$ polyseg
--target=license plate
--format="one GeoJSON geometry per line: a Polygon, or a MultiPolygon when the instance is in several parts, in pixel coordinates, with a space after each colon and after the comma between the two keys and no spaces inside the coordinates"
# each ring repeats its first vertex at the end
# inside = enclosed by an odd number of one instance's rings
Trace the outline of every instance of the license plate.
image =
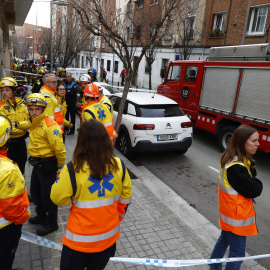
{"type": "Polygon", "coordinates": [[[162,141],[173,140],[177,140],[177,134],[167,134],[163,135],[158,135],[157,138],[158,141],[162,141]]]}

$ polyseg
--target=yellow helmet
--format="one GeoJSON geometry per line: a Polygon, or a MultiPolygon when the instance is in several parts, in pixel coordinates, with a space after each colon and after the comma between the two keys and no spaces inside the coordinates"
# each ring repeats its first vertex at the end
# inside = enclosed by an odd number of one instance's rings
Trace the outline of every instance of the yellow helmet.
{"type": "Polygon", "coordinates": [[[27,106],[31,106],[32,105],[46,107],[47,105],[47,103],[45,98],[42,94],[36,93],[32,93],[34,94],[30,94],[25,102],[26,107],[27,106]]]}
{"type": "Polygon", "coordinates": [[[12,125],[10,120],[5,116],[0,114],[0,147],[3,147],[5,145],[9,138],[11,134],[12,130],[12,125]]]}
{"type": "Polygon", "coordinates": [[[37,72],[40,74],[45,73],[45,68],[44,67],[40,67],[39,71],[37,72]]]}
{"type": "Polygon", "coordinates": [[[3,78],[0,82],[0,86],[1,88],[4,87],[8,86],[9,87],[17,87],[18,85],[15,79],[11,77],[7,77],[3,78]]]}

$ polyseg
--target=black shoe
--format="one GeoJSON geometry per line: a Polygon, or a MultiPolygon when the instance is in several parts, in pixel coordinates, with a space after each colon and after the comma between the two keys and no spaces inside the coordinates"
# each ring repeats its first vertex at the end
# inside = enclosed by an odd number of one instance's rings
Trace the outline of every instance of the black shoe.
{"type": "Polygon", "coordinates": [[[51,225],[47,225],[37,230],[36,233],[39,236],[44,236],[50,233],[58,230],[58,224],[57,224],[53,226],[51,225]]]}
{"type": "Polygon", "coordinates": [[[30,217],[28,220],[30,224],[36,224],[45,225],[46,223],[46,218],[44,217],[40,217],[36,216],[34,217],[30,217]]]}
{"type": "Polygon", "coordinates": [[[74,133],[74,131],[70,131],[65,134],[67,135],[73,135],[74,133]]]}

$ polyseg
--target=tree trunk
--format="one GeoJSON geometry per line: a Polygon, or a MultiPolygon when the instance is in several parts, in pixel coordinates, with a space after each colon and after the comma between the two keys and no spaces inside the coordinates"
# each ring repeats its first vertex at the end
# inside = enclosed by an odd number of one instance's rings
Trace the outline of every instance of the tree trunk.
{"type": "Polygon", "coordinates": [[[151,79],[152,75],[151,77],[152,73],[152,63],[150,63],[149,66],[149,90],[153,89],[152,88],[152,83],[151,79]]]}

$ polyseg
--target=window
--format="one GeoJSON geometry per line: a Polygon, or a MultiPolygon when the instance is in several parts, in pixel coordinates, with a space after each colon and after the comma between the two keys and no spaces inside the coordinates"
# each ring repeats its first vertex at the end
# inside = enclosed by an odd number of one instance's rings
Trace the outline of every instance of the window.
{"type": "Polygon", "coordinates": [[[198,68],[198,66],[188,66],[186,67],[185,80],[187,82],[195,82],[196,80],[198,68]]]}
{"type": "Polygon", "coordinates": [[[141,40],[141,26],[137,26],[136,29],[136,40],[141,40]]]}
{"type": "Polygon", "coordinates": [[[181,66],[179,65],[174,65],[170,66],[168,73],[167,80],[168,81],[178,81],[180,79],[181,71],[181,66]]]}
{"type": "Polygon", "coordinates": [[[158,0],[151,0],[151,4],[149,5],[154,5],[158,4],[158,0]]]}
{"type": "Polygon", "coordinates": [[[112,70],[110,69],[111,65],[111,61],[109,60],[107,60],[107,71],[108,71],[112,70]]]}
{"type": "Polygon", "coordinates": [[[137,10],[138,9],[142,9],[144,6],[144,0],[138,0],[137,10]]]}
{"type": "Polygon", "coordinates": [[[115,96],[111,96],[110,99],[111,102],[113,106],[113,110],[117,112],[118,112],[121,100],[121,98],[115,96]]]}
{"type": "Polygon", "coordinates": [[[185,115],[179,106],[180,105],[169,104],[167,105],[141,105],[140,107],[136,107],[136,113],[138,117],[154,118],[157,117],[176,117],[185,115]]]}
{"type": "Polygon", "coordinates": [[[149,74],[150,68],[149,64],[148,63],[147,59],[146,58],[145,65],[145,73],[149,74]]]}
{"type": "Polygon", "coordinates": [[[249,34],[257,33],[261,34],[265,33],[264,32],[267,16],[268,10],[268,6],[263,6],[265,7],[260,7],[252,8],[251,18],[250,21],[249,34]]]}
{"type": "Polygon", "coordinates": [[[188,16],[185,21],[185,38],[188,38],[193,39],[194,35],[194,31],[195,27],[196,16],[195,15],[193,16],[188,16]]]}
{"type": "Polygon", "coordinates": [[[226,19],[226,13],[216,13],[218,14],[214,14],[214,19],[213,30],[218,29],[221,31],[219,32],[224,32],[224,28],[226,19]]]}
{"type": "Polygon", "coordinates": [[[119,62],[117,61],[115,61],[114,68],[114,72],[117,73],[118,73],[118,66],[119,62]]]}

